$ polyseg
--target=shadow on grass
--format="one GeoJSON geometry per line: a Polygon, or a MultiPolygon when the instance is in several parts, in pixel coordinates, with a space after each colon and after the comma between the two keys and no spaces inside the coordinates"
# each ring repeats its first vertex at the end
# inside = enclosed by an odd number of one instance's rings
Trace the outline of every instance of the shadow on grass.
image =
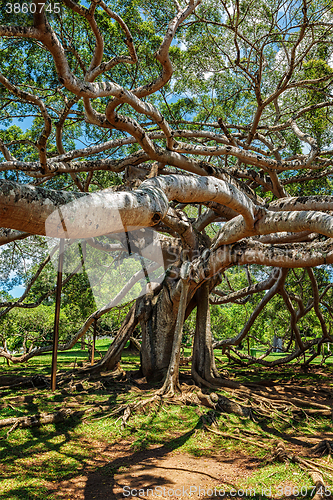
{"type": "MultiPolygon", "coordinates": [[[[9,500],[40,500],[56,498],[50,488],[52,483],[70,479],[78,475],[78,470],[84,470],[93,454],[90,441],[77,433],[78,426],[82,424],[82,417],[71,416],[63,422],[48,424],[37,427],[21,428],[16,429],[6,437],[9,427],[0,429],[0,499],[9,500]]],[[[35,390],[32,396],[16,396],[17,391],[11,391],[14,400],[20,398],[20,403],[14,403],[14,408],[11,403],[12,414],[5,417],[38,415],[44,412],[54,413],[67,406],[68,396],[80,396],[80,393],[51,393],[47,390],[35,390]]],[[[116,387],[108,386],[107,390],[85,391],[85,397],[89,398],[91,406],[95,404],[94,394],[103,400],[109,412],[119,404],[117,398],[130,390],[128,385],[119,383],[116,387]]],[[[87,400],[81,403],[87,408],[87,400]]],[[[79,406],[73,410],[81,410],[79,406]]]]}
{"type": "Polygon", "coordinates": [[[69,453],[64,454],[61,450],[65,443],[69,443],[71,439],[70,433],[81,423],[81,418],[74,418],[62,423],[57,423],[46,426],[24,429],[24,432],[29,434],[23,442],[15,445],[4,438],[0,441],[0,460],[6,482],[14,482],[22,483],[20,476],[24,474],[26,485],[11,489],[6,492],[2,491],[0,494],[0,498],[11,500],[18,498],[23,499],[44,499],[43,491],[48,489],[43,486],[43,481],[53,481],[59,478],[57,467],[58,465],[60,469],[60,462],[55,458],[58,453],[61,458],[61,473],[63,477],[70,477],[76,473],[76,467],[73,469],[73,461],[83,463],[86,455],[82,450],[78,449],[69,453]],[[40,483],[35,487],[29,484],[31,480],[33,484],[37,478],[40,483]]]}

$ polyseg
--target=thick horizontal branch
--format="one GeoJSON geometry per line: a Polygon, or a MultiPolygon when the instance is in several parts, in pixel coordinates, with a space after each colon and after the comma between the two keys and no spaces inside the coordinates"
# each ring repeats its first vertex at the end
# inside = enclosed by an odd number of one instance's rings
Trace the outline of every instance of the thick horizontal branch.
{"type": "Polygon", "coordinates": [[[9,243],[13,241],[24,239],[31,235],[30,234],[30,233],[14,230],[6,228],[0,228],[0,246],[9,243]]]}
{"type": "Polygon", "coordinates": [[[10,181],[0,180],[0,222],[2,226],[35,234],[66,238],[87,238],[110,233],[120,233],[130,229],[153,226],[165,216],[169,207],[169,201],[176,200],[180,202],[213,201],[226,205],[243,215],[247,225],[253,227],[255,206],[249,198],[232,185],[218,179],[207,177],[195,177],[174,175],[149,179],[143,182],[138,190],[125,192],[114,192],[110,190],[106,190],[96,193],[71,193],[49,190],[29,185],[21,185],[10,181]]]}
{"type": "Polygon", "coordinates": [[[267,245],[250,239],[244,240],[238,243],[222,246],[213,251],[209,250],[204,251],[200,257],[191,262],[190,278],[197,288],[203,281],[211,278],[219,274],[231,266],[252,264],[283,268],[298,268],[315,267],[333,263],[333,239],[331,238],[323,242],[305,243],[299,243],[280,245],[267,245]]]}
{"type": "Polygon", "coordinates": [[[223,245],[233,243],[247,237],[257,235],[267,235],[272,233],[287,232],[302,232],[307,231],[310,233],[314,232],[333,238],[333,217],[327,213],[312,211],[288,211],[274,212],[262,210],[258,215],[258,219],[253,228],[248,227],[242,218],[238,216],[225,224],[222,228],[214,244],[213,249],[223,245]]]}
{"type": "Polygon", "coordinates": [[[254,264],[278,267],[294,268],[315,267],[320,265],[333,263],[333,239],[329,239],[323,242],[309,243],[298,243],[287,245],[276,245],[268,246],[257,241],[245,240],[237,244],[223,246],[211,253],[205,266],[210,275],[215,275],[221,270],[231,265],[238,265],[254,264]]]}
{"type": "Polygon", "coordinates": [[[168,200],[160,189],[151,187],[147,189],[141,189],[134,192],[114,192],[106,190],[98,193],[69,193],[61,191],[48,190],[30,185],[21,185],[10,181],[0,180],[0,191],[1,195],[0,208],[0,222],[2,226],[41,235],[70,238],[90,237],[115,232],[123,232],[126,227],[142,227],[155,225],[168,211],[168,200]]]}

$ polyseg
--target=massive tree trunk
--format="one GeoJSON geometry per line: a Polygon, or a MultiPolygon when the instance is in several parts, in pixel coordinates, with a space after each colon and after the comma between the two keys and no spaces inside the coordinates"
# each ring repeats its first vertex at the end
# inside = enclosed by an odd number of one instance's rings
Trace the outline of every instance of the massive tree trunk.
{"type": "Polygon", "coordinates": [[[177,317],[179,299],[172,297],[168,283],[164,283],[163,288],[153,301],[150,315],[142,320],[141,324],[142,330],[141,363],[142,374],[148,379],[152,379],[161,380],[165,375],[168,369],[171,355],[177,317]]]}
{"type": "MultiPolygon", "coordinates": [[[[96,373],[103,371],[109,371],[115,369],[120,361],[122,352],[127,342],[131,337],[136,326],[140,323],[142,330],[142,342],[140,355],[141,359],[141,373],[149,380],[162,380],[165,376],[169,368],[175,334],[180,298],[180,282],[176,282],[166,279],[162,288],[158,287],[150,293],[142,297],[138,298],[126,316],[120,328],[116,337],[110,346],[107,352],[101,361],[92,367],[87,368],[85,371],[96,373]]],[[[187,303],[187,294],[186,292],[185,303],[187,303]]]]}

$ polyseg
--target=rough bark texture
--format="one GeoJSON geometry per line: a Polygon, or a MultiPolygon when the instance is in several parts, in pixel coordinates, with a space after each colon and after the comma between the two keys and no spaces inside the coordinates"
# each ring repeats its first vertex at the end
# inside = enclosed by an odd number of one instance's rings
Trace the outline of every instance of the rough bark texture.
{"type": "Polygon", "coordinates": [[[168,284],[166,282],[159,294],[153,299],[151,312],[144,317],[141,322],[142,332],[141,359],[142,374],[149,379],[162,379],[167,372],[170,360],[177,317],[178,302],[172,300],[168,284]]]}
{"type": "Polygon", "coordinates": [[[212,344],[212,335],[210,325],[209,292],[209,282],[205,282],[196,292],[197,305],[196,326],[193,348],[192,367],[192,375],[195,380],[200,383],[203,380],[209,381],[215,377],[217,373],[212,344]]]}
{"type": "Polygon", "coordinates": [[[191,373],[194,380],[200,385],[211,387],[211,388],[217,385],[224,385],[228,382],[221,379],[215,364],[210,319],[209,297],[210,287],[208,280],[196,291],[197,308],[196,321],[196,327],[193,348],[193,353],[191,369],[191,373]]]}
{"type": "Polygon", "coordinates": [[[180,390],[179,381],[180,348],[182,339],[183,327],[185,317],[187,302],[187,298],[189,287],[188,277],[181,277],[181,291],[177,315],[177,319],[175,329],[170,359],[168,369],[163,386],[160,390],[160,394],[165,394],[173,396],[176,390],[180,390]]]}

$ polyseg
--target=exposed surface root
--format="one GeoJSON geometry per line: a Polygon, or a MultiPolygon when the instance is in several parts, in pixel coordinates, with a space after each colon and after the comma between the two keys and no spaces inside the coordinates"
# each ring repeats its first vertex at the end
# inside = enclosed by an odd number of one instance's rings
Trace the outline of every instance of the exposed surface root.
{"type": "Polygon", "coordinates": [[[285,447],[284,443],[282,441],[278,441],[270,456],[268,457],[268,461],[272,462],[275,461],[284,462],[288,460],[288,456],[285,447]]]}
{"type": "Polygon", "coordinates": [[[13,417],[5,419],[0,420],[0,428],[12,426],[11,432],[14,428],[19,427],[23,428],[32,427],[53,423],[57,423],[62,422],[69,418],[78,417],[82,417],[86,410],[80,411],[75,411],[68,409],[62,409],[55,413],[44,413],[38,414],[31,416],[17,417],[13,417]]]}
{"type": "Polygon", "coordinates": [[[312,500],[322,500],[322,498],[325,498],[325,484],[322,477],[319,473],[315,472],[310,472],[309,474],[316,488],[316,492],[315,495],[312,500]]]}
{"type": "Polygon", "coordinates": [[[287,394],[275,393],[271,393],[267,391],[263,393],[262,388],[247,388],[236,391],[235,398],[242,398],[250,403],[253,411],[255,414],[264,418],[271,418],[273,415],[279,419],[288,422],[285,417],[288,416],[297,420],[305,418],[312,417],[317,415],[331,417],[332,415],[332,409],[330,406],[314,402],[312,399],[291,397],[287,394]]]}
{"type": "Polygon", "coordinates": [[[328,440],[324,439],[311,448],[311,452],[314,454],[318,454],[321,456],[326,455],[326,454],[330,456],[332,454],[333,450],[333,441],[328,440]]]}
{"type": "Polygon", "coordinates": [[[224,396],[217,394],[213,392],[209,394],[205,394],[200,391],[196,393],[192,393],[187,392],[182,394],[179,398],[179,400],[188,405],[189,404],[201,405],[211,409],[213,409],[223,413],[232,413],[242,417],[251,417],[252,415],[251,408],[243,406],[231,400],[224,396]]]}
{"type": "Polygon", "coordinates": [[[110,412],[106,413],[101,416],[94,419],[95,420],[99,420],[103,419],[107,417],[114,416],[118,415],[122,413],[122,415],[118,418],[121,419],[121,428],[123,429],[127,424],[130,417],[135,411],[143,408],[147,405],[161,401],[161,399],[157,394],[152,397],[147,399],[127,404],[120,405],[115,409],[110,412]]]}
{"type": "Polygon", "coordinates": [[[169,404],[184,405],[203,406],[218,412],[219,413],[232,413],[242,417],[251,417],[252,415],[251,408],[244,407],[223,396],[213,393],[209,394],[205,394],[200,391],[196,392],[189,391],[183,392],[178,395],[173,394],[172,396],[164,395],[163,396],[157,391],[154,396],[148,399],[142,400],[127,404],[122,405],[108,413],[104,414],[96,419],[97,420],[111,416],[122,415],[118,418],[122,420],[122,428],[126,425],[130,417],[134,412],[144,408],[146,405],[158,403],[169,404]]]}
{"type": "Polygon", "coordinates": [[[251,444],[257,447],[263,448],[264,449],[268,449],[268,446],[258,442],[257,440],[255,441],[248,438],[243,438],[234,434],[219,431],[211,428],[206,425],[205,424],[207,422],[204,416],[202,416],[203,424],[204,422],[204,428],[208,431],[220,436],[237,440],[241,441],[247,444],[251,444]]]}
{"type": "Polygon", "coordinates": [[[325,464],[318,464],[310,460],[302,458],[296,455],[292,454],[288,454],[282,441],[278,441],[275,448],[269,458],[269,461],[277,460],[283,462],[291,461],[298,464],[300,468],[306,471],[309,475],[314,483],[316,490],[315,495],[312,500],[332,499],[332,495],[328,495],[329,489],[324,482],[323,475],[324,474],[330,477],[327,473],[320,470],[320,468],[328,469],[333,471],[333,469],[325,464]]]}

